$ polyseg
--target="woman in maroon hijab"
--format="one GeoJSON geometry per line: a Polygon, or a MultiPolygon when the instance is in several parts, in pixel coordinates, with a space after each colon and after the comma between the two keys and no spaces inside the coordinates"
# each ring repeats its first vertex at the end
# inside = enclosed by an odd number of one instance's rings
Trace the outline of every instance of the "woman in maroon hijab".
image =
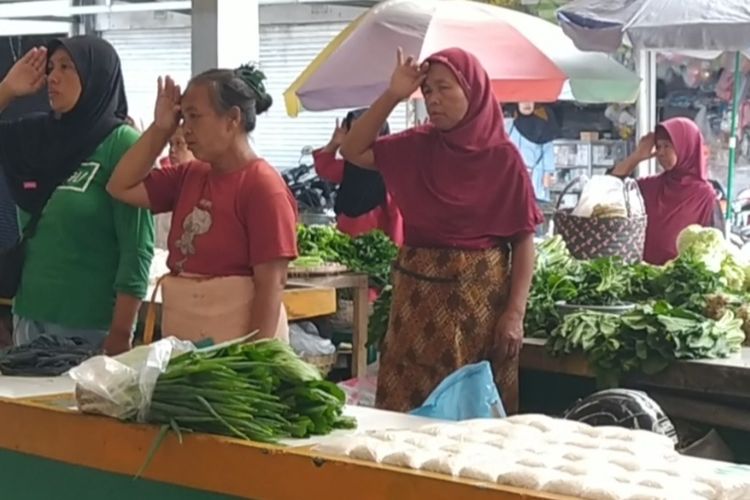
{"type": "Polygon", "coordinates": [[[637,179],[642,193],[648,219],[644,256],[646,262],[660,266],[677,256],[676,240],[680,232],[689,225],[695,224],[723,228],[723,220],[714,187],[709,183],[703,137],[695,122],[685,118],[674,118],[663,122],[651,133],[642,138],[636,150],[613,170],[611,174],[621,177],[629,176],[640,163],[654,157],[665,171],[655,176],[637,179]]]}
{"type": "Polygon", "coordinates": [[[542,220],[525,165],[503,129],[503,114],[494,97],[489,77],[476,57],[460,49],[447,49],[431,56],[421,64],[400,54],[388,89],[352,127],[341,146],[341,154],[353,164],[379,170],[403,215],[405,244],[394,267],[394,291],[390,325],[384,341],[378,380],[377,406],[386,409],[405,412],[419,406],[444,378],[463,365],[490,359],[507,411],[517,411],[518,358],[523,336],[523,322],[534,261],[533,233],[542,220]],[[378,131],[398,102],[411,97],[421,87],[431,123],[378,139],[378,131]]]}

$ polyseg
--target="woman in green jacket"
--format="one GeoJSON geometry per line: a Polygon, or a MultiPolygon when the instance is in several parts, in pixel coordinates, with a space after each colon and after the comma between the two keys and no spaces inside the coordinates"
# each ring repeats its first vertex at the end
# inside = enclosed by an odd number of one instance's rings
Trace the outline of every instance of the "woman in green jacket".
{"type": "Polygon", "coordinates": [[[52,113],[24,117],[18,121],[0,123],[0,160],[14,200],[20,209],[21,227],[29,231],[20,283],[14,302],[14,344],[19,345],[30,342],[42,334],[83,338],[114,355],[131,348],[133,330],[140,303],[147,290],[154,235],[153,220],[148,212],[116,201],[107,194],[105,187],[118,159],[139,139],[136,130],[126,124],[127,108],[119,57],[109,43],[92,35],[53,40],[47,47],[34,48],[15,64],[0,83],[0,110],[13,100],[39,91],[46,83],[52,113]],[[38,223],[33,225],[34,214],[39,214],[38,223]]]}

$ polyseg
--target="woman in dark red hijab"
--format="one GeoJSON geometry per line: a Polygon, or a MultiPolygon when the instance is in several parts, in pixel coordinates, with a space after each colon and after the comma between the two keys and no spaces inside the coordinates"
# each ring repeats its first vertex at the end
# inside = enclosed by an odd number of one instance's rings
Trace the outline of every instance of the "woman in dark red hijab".
{"type": "Polygon", "coordinates": [[[673,118],[662,123],[657,127],[655,133],[649,134],[641,140],[636,151],[614,169],[613,175],[624,177],[630,175],[640,162],[655,157],[665,171],[659,175],[638,179],[638,183],[642,193],[648,218],[644,256],[646,262],[660,266],[677,256],[676,240],[680,232],[689,225],[723,227],[722,215],[714,189],[708,180],[708,176],[703,136],[695,123],[687,118],[673,118]]]}
{"type": "Polygon", "coordinates": [[[448,49],[430,56],[421,65],[411,57],[404,60],[401,51],[388,89],[352,127],[340,151],[350,163],[379,170],[403,215],[405,244],[394,267],[394,292],[389,329],[384,341],[378,379],[377,406],[386,409],[405,412],[421,405],[432,390],[449,374],[464,365],[490,359],[507,411],[516,412],[518,358],[523,336],[523,321],[534,262],[533,233],[542,220],[525,165],[504,130],[502,110],[494,98],[489,77],[475,56],[460,49],[448,49]],[[380,127],[398,103],[422,89],[431,123],[394,135],[377,139],[380,127]]]}

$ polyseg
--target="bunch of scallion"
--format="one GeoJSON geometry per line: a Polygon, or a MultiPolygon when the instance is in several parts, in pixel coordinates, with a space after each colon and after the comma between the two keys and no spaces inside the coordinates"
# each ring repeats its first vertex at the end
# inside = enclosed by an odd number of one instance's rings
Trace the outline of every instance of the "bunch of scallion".
{"type": "Polygon", "coordinates": [[[352,428],[356,426],[354,419],[343,416],[345,393],[333,383],[323,380],[317,369],[300,359],[287,344],[277,340],[263,340],[255,342],[231,345],[211,350],[191,352],[173,359],[165,372],[157,380],[147,419],[151,423],[166,425],[179,432],[203,432],[224,435],[261,442],[273,443],[284,438],[298,438],[326,434],[337,428],[352,428]]]}

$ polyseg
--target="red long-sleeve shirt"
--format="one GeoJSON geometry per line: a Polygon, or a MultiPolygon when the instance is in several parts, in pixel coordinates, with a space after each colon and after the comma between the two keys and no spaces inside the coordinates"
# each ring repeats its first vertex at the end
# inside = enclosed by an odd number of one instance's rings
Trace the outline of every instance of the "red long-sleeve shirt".
{"type": "MultiPolygon", "coordinates": [[[[337,215],[337,226],[339,230],[354,237],[379,228],[386,234],[400,247],[403,242],[403,218],[391,195],[387,192],[384,204],[361,216],[354,218],[343,215],[337,215]]],[[[344,172],[344,161],[336,158],[335,153],[327,152],[321,148],[313,152],[316,171],[320,178],[328,182],[338,184],[342,183],[344,172]]]]}

